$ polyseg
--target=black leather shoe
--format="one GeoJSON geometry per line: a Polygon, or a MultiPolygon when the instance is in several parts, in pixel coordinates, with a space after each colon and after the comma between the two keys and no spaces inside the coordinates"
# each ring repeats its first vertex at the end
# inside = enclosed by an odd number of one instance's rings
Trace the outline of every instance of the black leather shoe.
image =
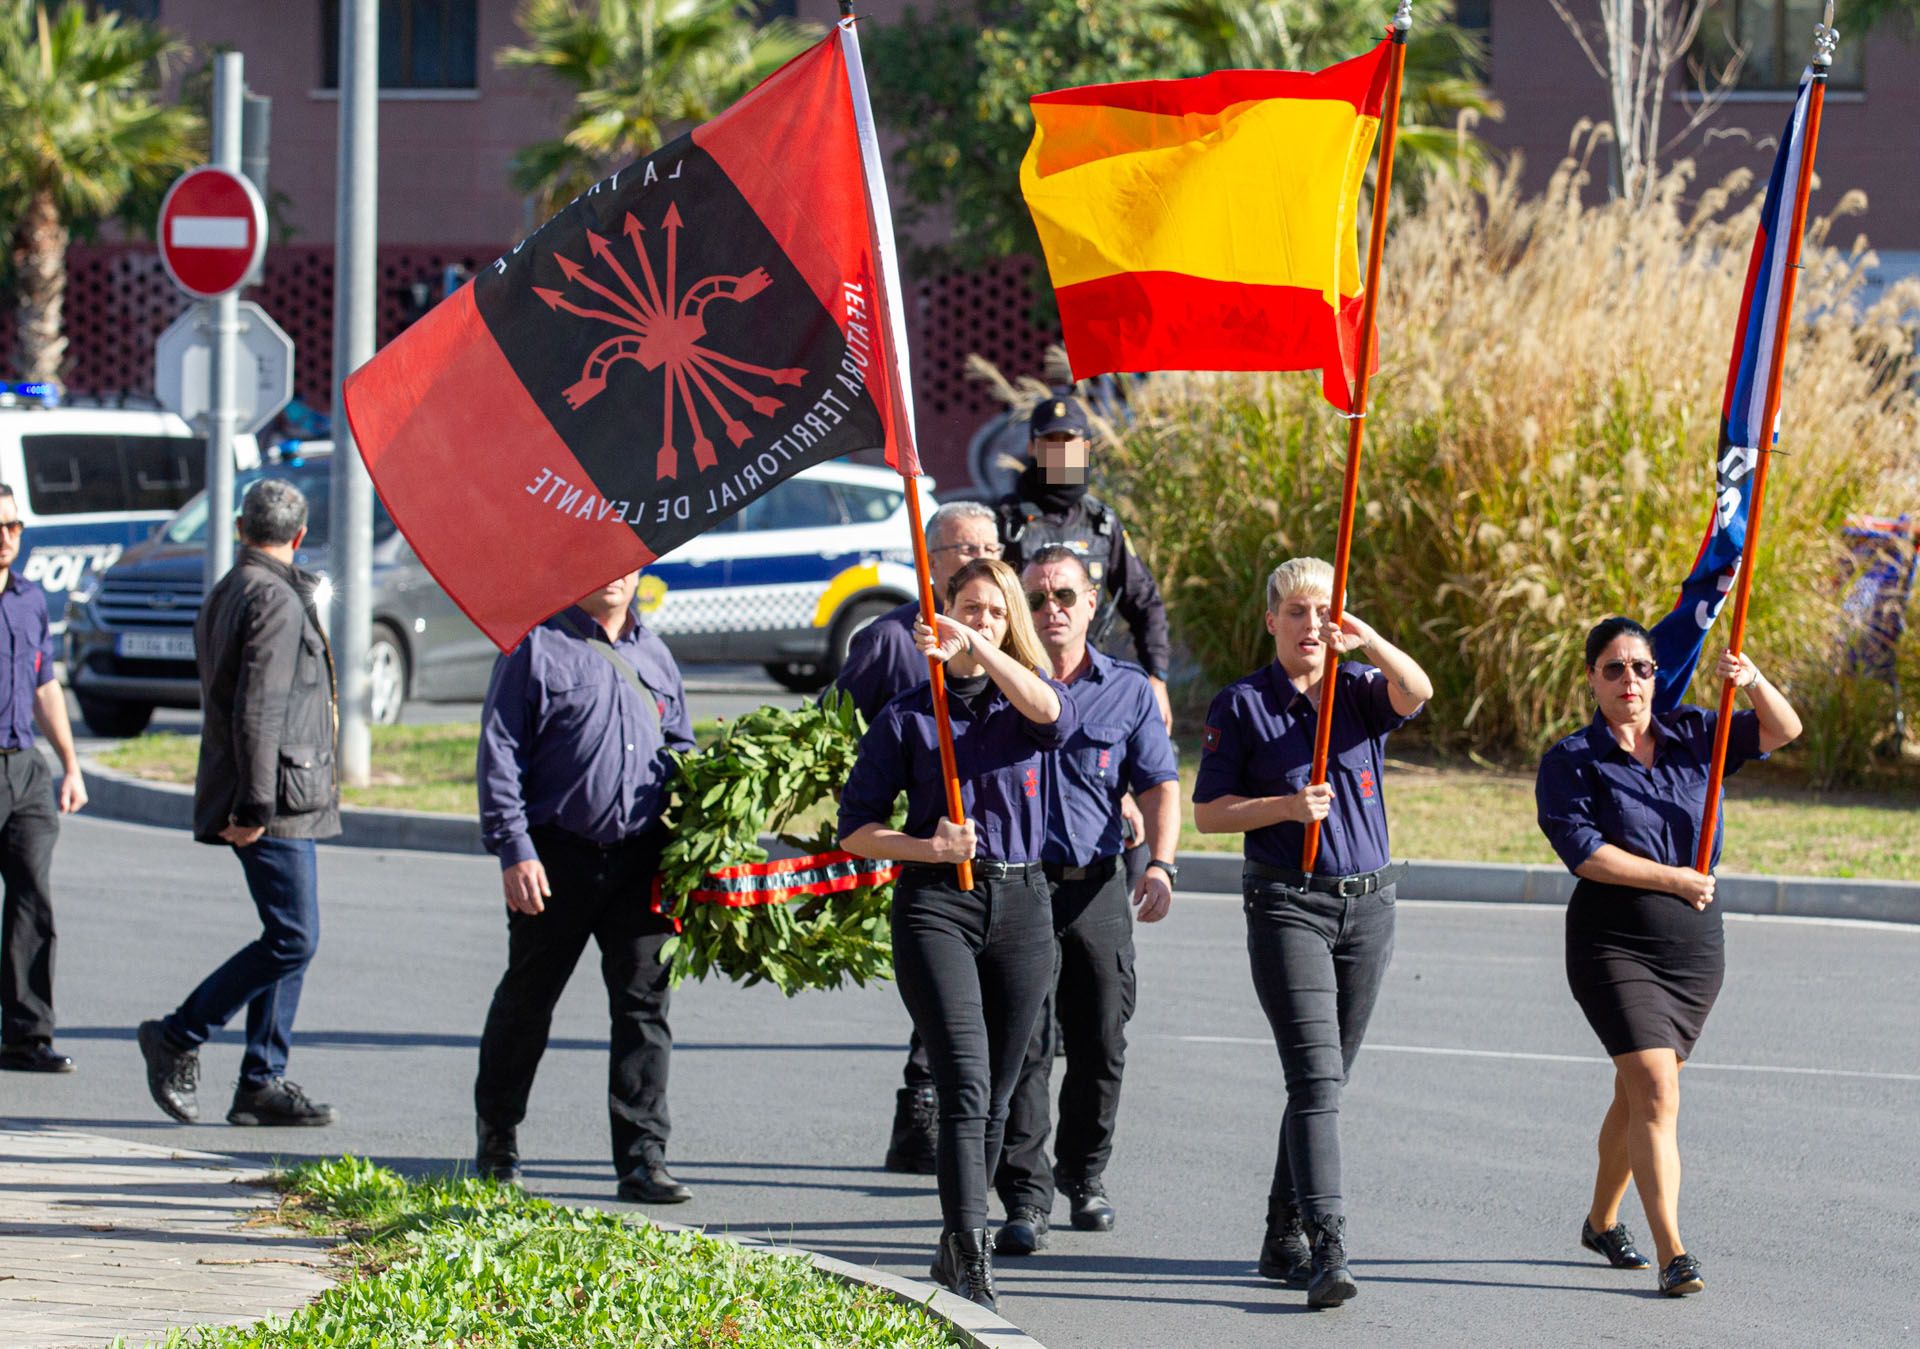
{"type": "Polygon", "coordinates": [[[1605,1257],[1613,1268],[1639,1270],[1651,1267],[1651,1261],[1635,1247],[1631,1234],[1624,1223],[1618,1223],[1604,1232],[1596,1232],[1589,1219],[1583,1218],[1580,1245],[1605,1257]]]}
{"type": "Polygon", "coordinates": [[[1292,1287],[1307,1288],[1311,1277],[1311,1257],[1302,1222],[1297,1209],[1289,1208],[1270,1215],[1265,1236],[1260,1251],[1258,1267],[1261,1275],[1292,1287]]]}
{"type": "Polygon", "coordinates": [[[0,1070],[45,1073],[70,1073],[74,1071],[72,1058],[54,1051],[49,1044],[38,1042],[26,1043],[0,1046],[0,1070]]]}
{"type": "Polygon", "coordinates": [[[476,1119],[477,1143],[475,1161],[475,1173],[480,1177],[509,1185],[518,1186],[523,1183],[517,1144],[517,1131],[513,1128],[496,1128],[483,1119],[476,1119]]]}
{"type": "Polygon", "coordinates": [[[1334,1214],[1308,1219],[1304,1225],[1310,1239],[1311,1267],[1307,1301],[1309,1306],[1316,1309],[1336,1307],[1356,1296],[1358,1290],[1348,1265],[1344,1239],[1345,1218],[1334,1214]]]}
{"type": "Polygon", "coordinates": [[[1110,1231],[1114,1228],[1116,1215],[1113,1207],[1106,1195],[1102,1178],[1096,1176],[1079,1181],[1062,1184],[1060,1188],[1069,1200],[1071,1208],[1071,1223],[1075,1229],[1085,1231],[1110,1231]]]}
{"type": "Polygon", "coordinates": [[[933,1175],[936,1171],[938,1117],[937,1094],[932,1086],[916,1088],[904,1087],[898,1090],[891,1135],[884,1163],[887,1171],[908,1174],[933,1175]]]}
{"type": "Polygon", "coordinates": [[[197,1090],[199,1063],[197,1051],[178,1051],[167,1043],[161,1021],[148,1019],[137,1027],[137,1043],[145,1061],[148,1086],[153,1100],[169,1116],[179,1122],[189,1124],[198,1123],[197,1090]]]}
{"type": "Polygon", "coordinates": [[[313,1102],[299,1085],[279,1076],[255,1088],[239,1084],[226,1118],[231,1125],[249,1127],[322,1127],[332,1125],[338,1116],[331,1105],[313,1102]]]}
{"type": "Polygon", "coordinates": [[[639,1168],[621,1179],[618,1186],[618,1197],[628,1202],[643,1204],[674,1204],[686,1202],[692,1198],[691,1190],[671,1175],[663,1162],[657,1162],[639,1168]]]}
{"type": "Polygon", "coordinates": [[[985,1228],[943,1233],[930,1273],[941,1286],[991,1311],[999,1312],[994,1282],[990,1249],[985,1228]]]}
{"type": "Polygon", "coordinates": [[[1674,1257],[1660,1274],[1658,1282],[1659,1291],[1665,1295],[1677,1297],[1700,1292],[1705,1288],[1700,1263],[1691,1254],[1683,1253],[1674,1257]]]}
{"type": "Polygon", "coordinates": [[[1028,1256],[1048,1248],[1050,1223],[1048,1214],[1036,1205],[1016,1205],[1010,1213],[1007,1220],[996,1233],[994,1247],[996,1253],[1005,1256],[1028,1256]]]}

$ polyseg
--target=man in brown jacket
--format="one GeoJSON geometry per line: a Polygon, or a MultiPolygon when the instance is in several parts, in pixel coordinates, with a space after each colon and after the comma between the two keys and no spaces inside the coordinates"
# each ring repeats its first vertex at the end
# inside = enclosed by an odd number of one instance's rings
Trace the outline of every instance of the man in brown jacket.
{"type": "Polygon", "coordinates": [[[197,1122],[198,1047],[245,1007],[247,1045],[228,1122],[237,1125],[327,1125],[336,1118],[332,1107],[314,1102],[284,1075],[303,977],[318,942],[316,841],[341,833],[334,757],[337,723],[332,658],[312,599],[315,577],[292,563],[306,533],[307,502],[291,482],[270,478],[254,482],[245,495],[237,526],[243,551],[232,570],[213,587],[196,622],[195,637],[202,692],[203,726],[195,788],[194,835],[198,842],[229,845],[239,858],[264,931],[205,979],[172,1014],[140,1024],[138,1037],[153,1098],[167,1114],[184,1123],[197,1122]]]}

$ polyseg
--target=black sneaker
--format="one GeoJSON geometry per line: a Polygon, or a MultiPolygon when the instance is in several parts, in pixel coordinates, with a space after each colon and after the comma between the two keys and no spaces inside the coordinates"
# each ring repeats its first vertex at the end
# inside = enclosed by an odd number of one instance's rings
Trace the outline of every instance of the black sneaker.
{"type": "Polygon", "coordinates": [[[1618,1223],[1603,1232],[1596,1232],[1589,1219],[1583,1218],[1580,1245],[1605,1257],[1613,1268],[1639,1270],[1651,1267],[1651,1261],[1635,1247],[1631,1234],[1624,1223],[1618,1223]]]}
{"type": "Polygon", "coordinates": [[[319,1127],[333,1124],[337,1117],[333,1106],[311,1101],[300,1086],[282,1077],[272,1079],[258,1087],[250,1088],[243,1083],[237,1087],[231,1108],[226,1116],[228,1123],[238,1126],[287,1127],[319,1127]]]}
{"type": "Polygon", "coordinates": [[[1705,1287],[1700,1264],[1691,1254],[1683,1253],[1674,1257],[1660,1274],[1658,1282],[1659,1291],[1668,1296],[1676,1297],[1700,1292],[1705,1287]]]}
{"type": "Polygon", "coordinates": [[[1072,1227],[1082,1231],[1112,1231],[1116,1218],[1115,1209],[1105,1194],[1104,1181],[1099,1177],[1091,1177],[1080,1181],[1064,1183],[1059,1187],[1070,1201],[1072,1227]]]}
{"type": "Polygon", "coordinates": [[[1038,1206],[1021,1204],[1013,1207],[1006,1222],[997,1230],[994,1243],[996,1254],[1012,1256],[1028,1256],[1048,1248],[1050,1223],[1048,1214],[1038,1206]]]}
{"type": "Polygon", "coordinates": [[[1258,1268],[1261,1275],[1290,1287],[1307,1288],[1311,1277],[1311,1257],[1298,1209],[1288,1209],[1270,1217],[1259,1255],[1258,1268]]]}
{"type": "Polygon", "coordinates": [[[170,1117],[181,1123],[198,1123],[197,1090],[199,1063],[197,1052],[175,1050],[167,1041],[160,1020],[146,1020],[137,1027],[137,1043],[145,1062],[149,1089],[153,1100],[170,1117]]]}

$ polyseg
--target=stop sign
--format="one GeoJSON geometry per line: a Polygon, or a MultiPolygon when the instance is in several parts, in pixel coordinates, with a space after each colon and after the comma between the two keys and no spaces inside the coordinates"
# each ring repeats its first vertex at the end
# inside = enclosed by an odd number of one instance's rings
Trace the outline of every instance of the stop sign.
{"type": "Polygon", "coordinates": [[[161,206],[158,231],[162,260],[169,274],[182,289],[196,297],[211,298],[237,289],[263,256],[267,235],[264,203],[254,186],[241,174],[203,165],[186,173],[172,184],[161,206]]]}

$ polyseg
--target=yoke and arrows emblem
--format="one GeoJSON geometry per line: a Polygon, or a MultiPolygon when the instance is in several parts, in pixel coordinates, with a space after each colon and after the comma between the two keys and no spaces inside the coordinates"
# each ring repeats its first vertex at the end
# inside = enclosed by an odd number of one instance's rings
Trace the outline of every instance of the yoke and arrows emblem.
{"type": "Polygon", "coordinates": [[[740,275],[709,275],[679,291],[677,244],[683,221],[676,204],[670,204],[660,224],[666,232],[663,290],[646,243],[646,229],[630,211],[622,228],[646,285],[637,285],[610,239],[588,230],[585,238],[595,261],[606,266],[619,288],[587,275],[587,268],[558,253],[553,254],[570,288],[576,284],[613,307],[608,310],[570,301],[561,291],[535,286],[533,291],[550,308],[615,327],[620,333],[600,343],[585,360],[580,379],[562,392],[570,408],[581,409],[606,389],[609,369],[621,361],[636,361],[649,371],[662,371],[664,420],[657,462],[658,479],[675,479],[679,465],[677,409],[683,410],[697,470],[715,468],[714,444],[705,431],[706,417],[713,416],[736,448],[753,434],[729,406],[729,399],[761,416],[770,416],[784,405],[780,397],[750,391],[740,380],[761,380],[772,386],[798,387],[807,373],[803,368],[771,369],[708,348],[704,310],[714,299],[746,303],[773,284],[765,267],[740,275]]]}

